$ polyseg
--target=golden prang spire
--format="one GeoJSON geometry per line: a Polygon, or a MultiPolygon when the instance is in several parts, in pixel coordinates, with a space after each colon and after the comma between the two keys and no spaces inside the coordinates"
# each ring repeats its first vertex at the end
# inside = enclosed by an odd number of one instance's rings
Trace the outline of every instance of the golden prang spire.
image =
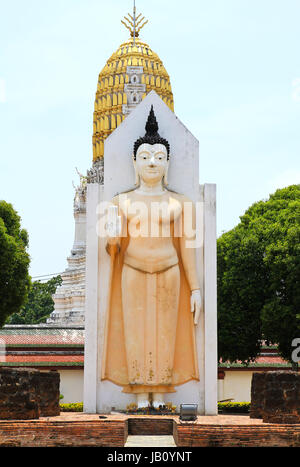
{"type": "Polygon", "coordinates": [[[148,23],[148,20],[144,21],[146,17],[140,17],[142,16],[141,12],[137,17],[136,15],[136,11],[135,0],[134,0],[133,13],[133,17],[129,12],[128,15],[130,19],[128,17],[124,16],[125,21],[121,20],[121,22],[130,32],[131,37],[133,37],[134,46],[135,44],[135,38],[139,36],[139,33],[144,26],[148,23]]]}
{"type": "Polygon", "coordinates": [[[134,4],[133,15],[128,14],[122,22],[130,32],[130,36],[128,40],[120,45],[107,61],[100,73],[98,79],[93,118],[93,162],[101,161],[104,155],[104,144],[106,139],[123,121],[126,117],[146,96],[150,92],[154,90],[170,109],[174,112],[174,102],[170,78],[159,56],[151,49],[149,45],[139,38],[139,33],[148,21],[140,14],[136,16],[135,1],[134,4]]]}

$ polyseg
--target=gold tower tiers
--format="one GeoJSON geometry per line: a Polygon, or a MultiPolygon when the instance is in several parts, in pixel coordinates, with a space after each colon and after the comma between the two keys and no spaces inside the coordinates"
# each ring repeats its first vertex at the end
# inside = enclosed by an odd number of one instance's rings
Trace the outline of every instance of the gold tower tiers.
{"type": "Polygon", "coordinates": [[[174,111],[173,95],[170,82],[170,78],[161,60],[156,53],[152,51],[148,45],[135,36],[133,36],[126,42],[120,45],[117,51],[110,57],[105,66],[99,75],[95,103],[93,123],[93,162],[95,162],[103,157],[104,153],[104,141],[111,133],[124,119],[130,112],[151,90],[155,90],[172,111],[174,111]]]}

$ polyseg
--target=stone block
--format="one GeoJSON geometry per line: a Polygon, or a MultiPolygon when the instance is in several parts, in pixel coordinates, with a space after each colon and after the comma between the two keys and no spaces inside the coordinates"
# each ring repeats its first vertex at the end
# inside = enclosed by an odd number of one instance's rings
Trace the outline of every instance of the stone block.
{"type": "Polygon", "coordinates": [[[54,416],[59,415],[60,411],[59,402],[59,393],[60,377],[59,373],[55,371],[43,372],[33,369],[3,368],[0,368],[0,419],[11,419],[20,420],[37,419],[41,416],[54,416]]]}
{"type": "Polygon", "coordinates": [[[0,368],[0,419],[35,419],[39,418],[39,406],[37,400],[35,388],[32,381],[34,370],[25,370],[6,368],[0,368]]]}
{"type": "Polygon", "coordinates": [[[296,424],[300,423],[300,373],[289,371],[270,371],[272,372],[255,373],[253,374],[251,386],[251,401],[250,418],[262,418],[264,423],[292,424],[296,424]]]}
{"type": "Polygon", "coordinates": [[[60,414],[59,395],[60,397],[60,374],[56,371],[52,371],[48,372],[38,372],[35,376],[33,381],[37,392],[37,398],[39,406],[40,412],[40,417],[51,416],[56,416],[60,414]]]}
{"type": "Polygon", "coordinates": [[[264,400],[265,378],[266,372],[257,372],[252,374],[251,389],[251,401],[250,414],[250,418],[262,418],[264,400]]]}

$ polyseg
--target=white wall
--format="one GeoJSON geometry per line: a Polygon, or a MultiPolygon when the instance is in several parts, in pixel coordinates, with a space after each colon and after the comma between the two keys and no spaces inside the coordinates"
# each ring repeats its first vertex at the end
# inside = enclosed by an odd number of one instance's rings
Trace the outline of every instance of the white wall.
{"type": "Polygon", "coordinates": [[[65,397],[59,402],[66,403],[83,402],[83,369],[78,370],[59,370],[60,376],[60,393],[65,397]]]}
{"type": "Polygon", "coordinates": [[[235,402],[251,402],[251,382],[253,371],[231,371],[229,370],[225,372],[225,378],[222,380],[218,380],[218,401],[222,400],[231,399],[235,402]]]}
{"type": "MultiPolygon", "coordinates": [[[[218,380],[218,400],[232,399],[236,402],[240,402],[244,401],[249,402],[251,399],[251,382],[253,371],[231,371],[229,370],[225,372],[225,378],[222,380],[218,380]]],[[[62,403],[81,402],[83,401],[83,370],[60,370],[61,383],[60,384],[60,393],[64,395],[64,399],[61,400],[62,403]]]]}

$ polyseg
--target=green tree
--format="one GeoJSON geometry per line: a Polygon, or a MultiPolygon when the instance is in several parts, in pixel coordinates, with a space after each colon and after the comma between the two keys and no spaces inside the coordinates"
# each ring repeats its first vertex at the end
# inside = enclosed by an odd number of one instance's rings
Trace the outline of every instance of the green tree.
{"type": "Polygon", "coordinates": [[[0,328],[4,324],[8,316],[19,311],[25,300],[30,286],[30,279],[28,271],[30,262],[30,258],[27,251],[28,245],[28,236],[27,231],[21,228],[21,219],[11,204],[4,201],[0,201],[0,328]]]}
{"type": "Polygon", "coordinates": [[[240,219],[240,223],[232,230],[223,234],[218,240],[218,299],[219,357],[224,360],[248,362],[256,358],[260,349],[261,341],[265,340],[278,345],[278,350],[283,358],[291,360],[292,340],[300,335],[299,307],[300,301],[299,279],[300,275],[299,261],[300,213],[300,185],[294,185],[278,190],[265,201],[254,203],[240,219]]]}
{"type": "Polygon", "coordinates": [[[43,283],[39,281],[34,281],[31,286],[27,299],[20,311],[10,316],[6,324],[38,324],[46,321],[46,320],[54,309],[54,304],[52,296],[55,292],[57,287],[61,285],[62,279],[60,275],[58,275],[43,283]]]}

